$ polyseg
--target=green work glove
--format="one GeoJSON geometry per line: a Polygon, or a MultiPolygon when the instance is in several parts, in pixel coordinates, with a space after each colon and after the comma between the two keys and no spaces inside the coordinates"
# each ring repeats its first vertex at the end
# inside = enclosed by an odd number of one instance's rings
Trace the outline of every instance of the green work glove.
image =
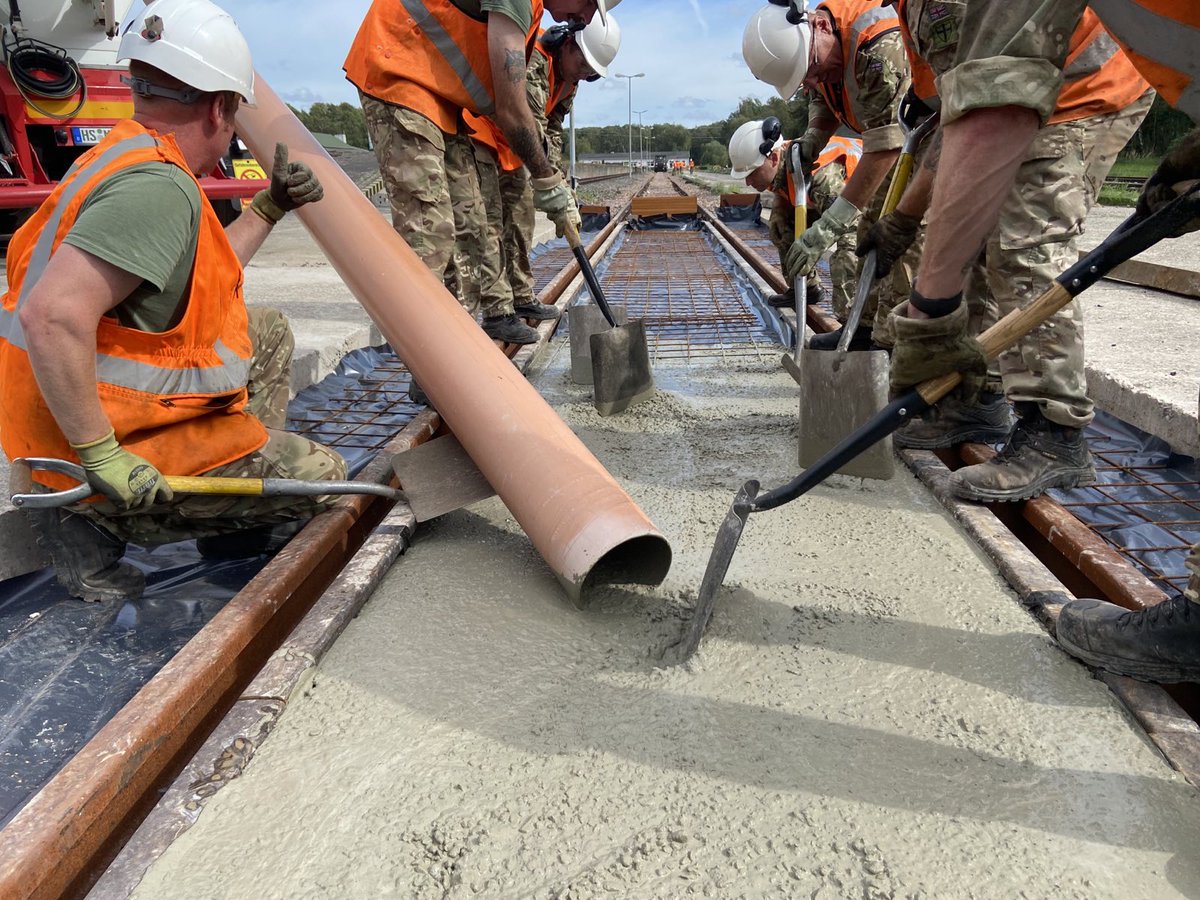
{"type": "MultiPolygon", "coordinates": [[[[1154,212],[1178,196],[1173,187],[1176,183],[1200,179],[1200,129],[1196,129],[1183,139],[1162,161],[1143,187],[1137,206],[1137,214],[1144,217],[1154,212]]],[[[1177,237],[1192,231],[1200,230],[1200,219],[1194,219],[1173,235],[1177,237]]]]}
{"type": "Polygon", "coordinates": [[[915,241],[921,222],[921,217],[912,217],[897,210],[875,222],[856,246],[856,254],[862,258],[873,249],[876,253],[875,277],[880,279],[887,276],[895,263],[904,255],[915,241]]]}
{"type": "Polygon", "coordinates": [[[797,277],[810,275],[815,269],[822,254],[857,223],[860,211],[840,195],[821,216],[819,220],[805,231],[800,238],[794,241],[785,256],[783,266],[789,281],[794,281],[797,277]]]}
{"type": "Polygon", "coordinates": [[[288,162],[288,146],[280,141],[276,146],[269,190],[259,191],[251,201],[251,208],[261,217],[272,225],[278,223],[286,213],[308,203],[319,201],[323,198],[323,187],[309,166],[301,162],[288,162]]]}
{"type": "Polygon", "coordinates": [[[964,401],[970,403],[977,398],[987,373],[987,360],[981,345],[967,333],[968,311],[965,303],[960,302],[953,312],[937,318],[915,319],[908,317],[908,301],[894,307],[890,318],[896,336],[890,366],[891,391],[894,398],[923,381],[953,372],[960,372],[965,378],[957,390],[964,401]]]}
{"type": "Polygon", "coordinates": [[[107,498],[121,511],[146,510],[154,504],[171,500],[173,492],[156,468],[145,459],[121,447],[111,429],[102,439],[82,444],[70,444],[78,455],[86,472],[89,485],[107,498]]]}
{"type": "Polygon", "coordinates": [[[555,224],[557,236],[563,237],[568,223],[573,223],[576,231],[580,231],[582,223],[574,195],[561,174],[557,173],[551,176],[531,179],[534,208],[544,213],[555,224]]]}

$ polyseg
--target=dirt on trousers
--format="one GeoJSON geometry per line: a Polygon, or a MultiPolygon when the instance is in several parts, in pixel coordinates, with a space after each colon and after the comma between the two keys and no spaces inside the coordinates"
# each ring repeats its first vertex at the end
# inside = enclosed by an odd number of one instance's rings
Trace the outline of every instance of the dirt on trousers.
{"type": "Polygon", "coordinates": [[[792,380],[777,367],[656,366],[660,395],[623,415],[600,419],[585,388],[570,384],[563,340],[535,382],[668,536],[677,552],[672,572],[661,589],[605,589],[584,612],[573,609],[498,499],[423,526],[414,545],[318,668],[242,778],[222,790],[147,876],[136,897],[666,898],[687,897],[915,898],[1004,897],[1157,898],[1200,895],[1200,810],[1195,791],[1164,763],[1102,684],[1055,646],[936,503],[906,471],[887,483],[835,478],[795,504],[750,518],[705,643],[688,668],[660,668],[658,652],[679,630],[733,491],[750,475],[775,485],[794,473],[796,395],[792,380]]]}

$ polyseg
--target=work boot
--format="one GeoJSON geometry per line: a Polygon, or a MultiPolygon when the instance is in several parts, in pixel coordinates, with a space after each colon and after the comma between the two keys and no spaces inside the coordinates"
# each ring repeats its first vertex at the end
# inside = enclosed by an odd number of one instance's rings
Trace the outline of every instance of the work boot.
{"type": "Polygon", "coordinates": [[[1178,596],[1142,611],[1134,612],[1104,601],[1093,599],[1080,599],[1067,604],[1061,609],[1056,628],[1057,639],[1064,650],[1091,665],[1114,673],[1148,681],[1171,683],[1200,680],[1200,606],[1185,596],[1178,596]]]}
{"type": "Polygon", "coordinates": [[[1044,418],[1035,403],[1020,403],[1017,410],[1019,419],[1008,441],[999,453],[989,461],[959,469],[949,476],[949,487],[957,497],[978,502],[1013,501],[1028,499],[1054,488],[1066,489],[1094,483],[1095,472],[1087,442],[1082,429],[1061,426],[1044,418]]]}
{"type": "Polygon", "coordinates": [[[893,440],[896,447],[912,449],[934,449],[951,447],[964,442],[1001,443],[1008,439],[1013,423],[1010,405],[1002,394],[982,392],[976,403],[968,404],[952,393],[894,433],[893,440]]]}
{"type": "Polygon", "coordinates": [[[539,338],[537,332],[525,323],[514,314],[483,318],[482,329],[490,338],[514,344],[529,344],[536,343],[539,338]]]}
{"type": "Polygon", "coordinates": [[[771,308],[782,309],[794,309],[795,303],[795,298],[794,289],[790,289],[783,293],[775,293],[767,296],[766,301],[771,308]]]}
{"type": "Polygon", "coordinates": [[[422,405],[433,409],[432,404],[430,399],[414,378],[410,381],[409,396],[409,400],[413,403],[422,405]]]}
{"type": "Polygon", "coordinates": [[[806,281],[806,301],[808,305],[819,305],[825,300],[825,293],[821,284],[816,277],[815,274],[806,281]]]}
{"type": "Polygon", "coordinates": [[[557,319],[561,311],[554,305],[540,303],[532,298],[525,303],[515,306],[514,311],[516,316],[522,319],[528,319],[539,322],[557,319]]]}
{"type": "MultiPolygon", "coordinates": [[[[807,346],[810,349],[824,351],[832,351],[836,349],[845,327],[830,332],[815,334],[811,337],[807,346]]],[[[872,343],[872,328],[861,325],[856,331],[847,348],[852,351],[864,351],[874,349],[883,349],[872,343]]]]}
{"type": "Polygon", "coordinates": [[[59,508],[27,510],[37,542],[50,554],[58,583],[65,587],[71,596],[91,602],[100,602],[119,599],[138,599],[144,591],[146,577],[139,569],[121,561],[127,545],[104,528],[85,517],[59,508]]]}

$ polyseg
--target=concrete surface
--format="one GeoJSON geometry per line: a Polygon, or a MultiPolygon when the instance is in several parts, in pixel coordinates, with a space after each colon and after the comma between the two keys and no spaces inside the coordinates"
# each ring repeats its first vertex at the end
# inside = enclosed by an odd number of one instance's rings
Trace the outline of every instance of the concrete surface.
{"type": "Polygon", "coordinates": [[[1100,682],[1058,650],[936,503],[907,471],[886,483],[834,478],[794,504],[750,518],[701,652],[686,668],[660,668],[660,649],[677,634],[734,491],[746,476],[777,484],[794,472],[795,387],[779,367],[656,367],[660,392],[652,401],[610,418],[597,417],[586,389],[571,384],[565,341],[536,384],[671,539],[677,560],[661,589],[602,590],[583,613],[572,609],[501,503],[490,500],[421,528],[413,547],[322,662],[243,775],[211,800],[199,820],[150,871],[135,897],[239,897],[250,884],[259,897],[809,897],[822,898],[1009,897],[1157,898],[1200,895],[1200,812],[1194,791],[1163,763],[1100,682]]]}
{"type": "MultiPolygon", "coordinates": [[[[1103,281],[1080,296],[1084,309],[1087,379],[1090,394],[1100,407],[1169,443],[1178,452],[1200,458],[1200,426],[1197,421],[1200,386],[1200,300],[1151,291],[1111,281],[1103,281]]],[[[1200,234],[1163,241],[1136,259],[1195,271],[1200,269],[1200,234]]],[[[1080,247],[1091,250],[1133,211],[1128,209],[1098,206],[1089,217],[1080,247]]]]}

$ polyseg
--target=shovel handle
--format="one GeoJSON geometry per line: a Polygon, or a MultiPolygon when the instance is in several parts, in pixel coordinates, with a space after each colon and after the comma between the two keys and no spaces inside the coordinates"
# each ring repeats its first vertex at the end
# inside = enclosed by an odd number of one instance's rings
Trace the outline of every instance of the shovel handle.
{"type": "Polygon", "coordinates": [[[615,328],[617,324],[591,263],[582,245],[581,237],[573,222],[568,221],[564,226],[564,235],[580,268],[589,291],[602,314],[611,328],[615,328]]]}

